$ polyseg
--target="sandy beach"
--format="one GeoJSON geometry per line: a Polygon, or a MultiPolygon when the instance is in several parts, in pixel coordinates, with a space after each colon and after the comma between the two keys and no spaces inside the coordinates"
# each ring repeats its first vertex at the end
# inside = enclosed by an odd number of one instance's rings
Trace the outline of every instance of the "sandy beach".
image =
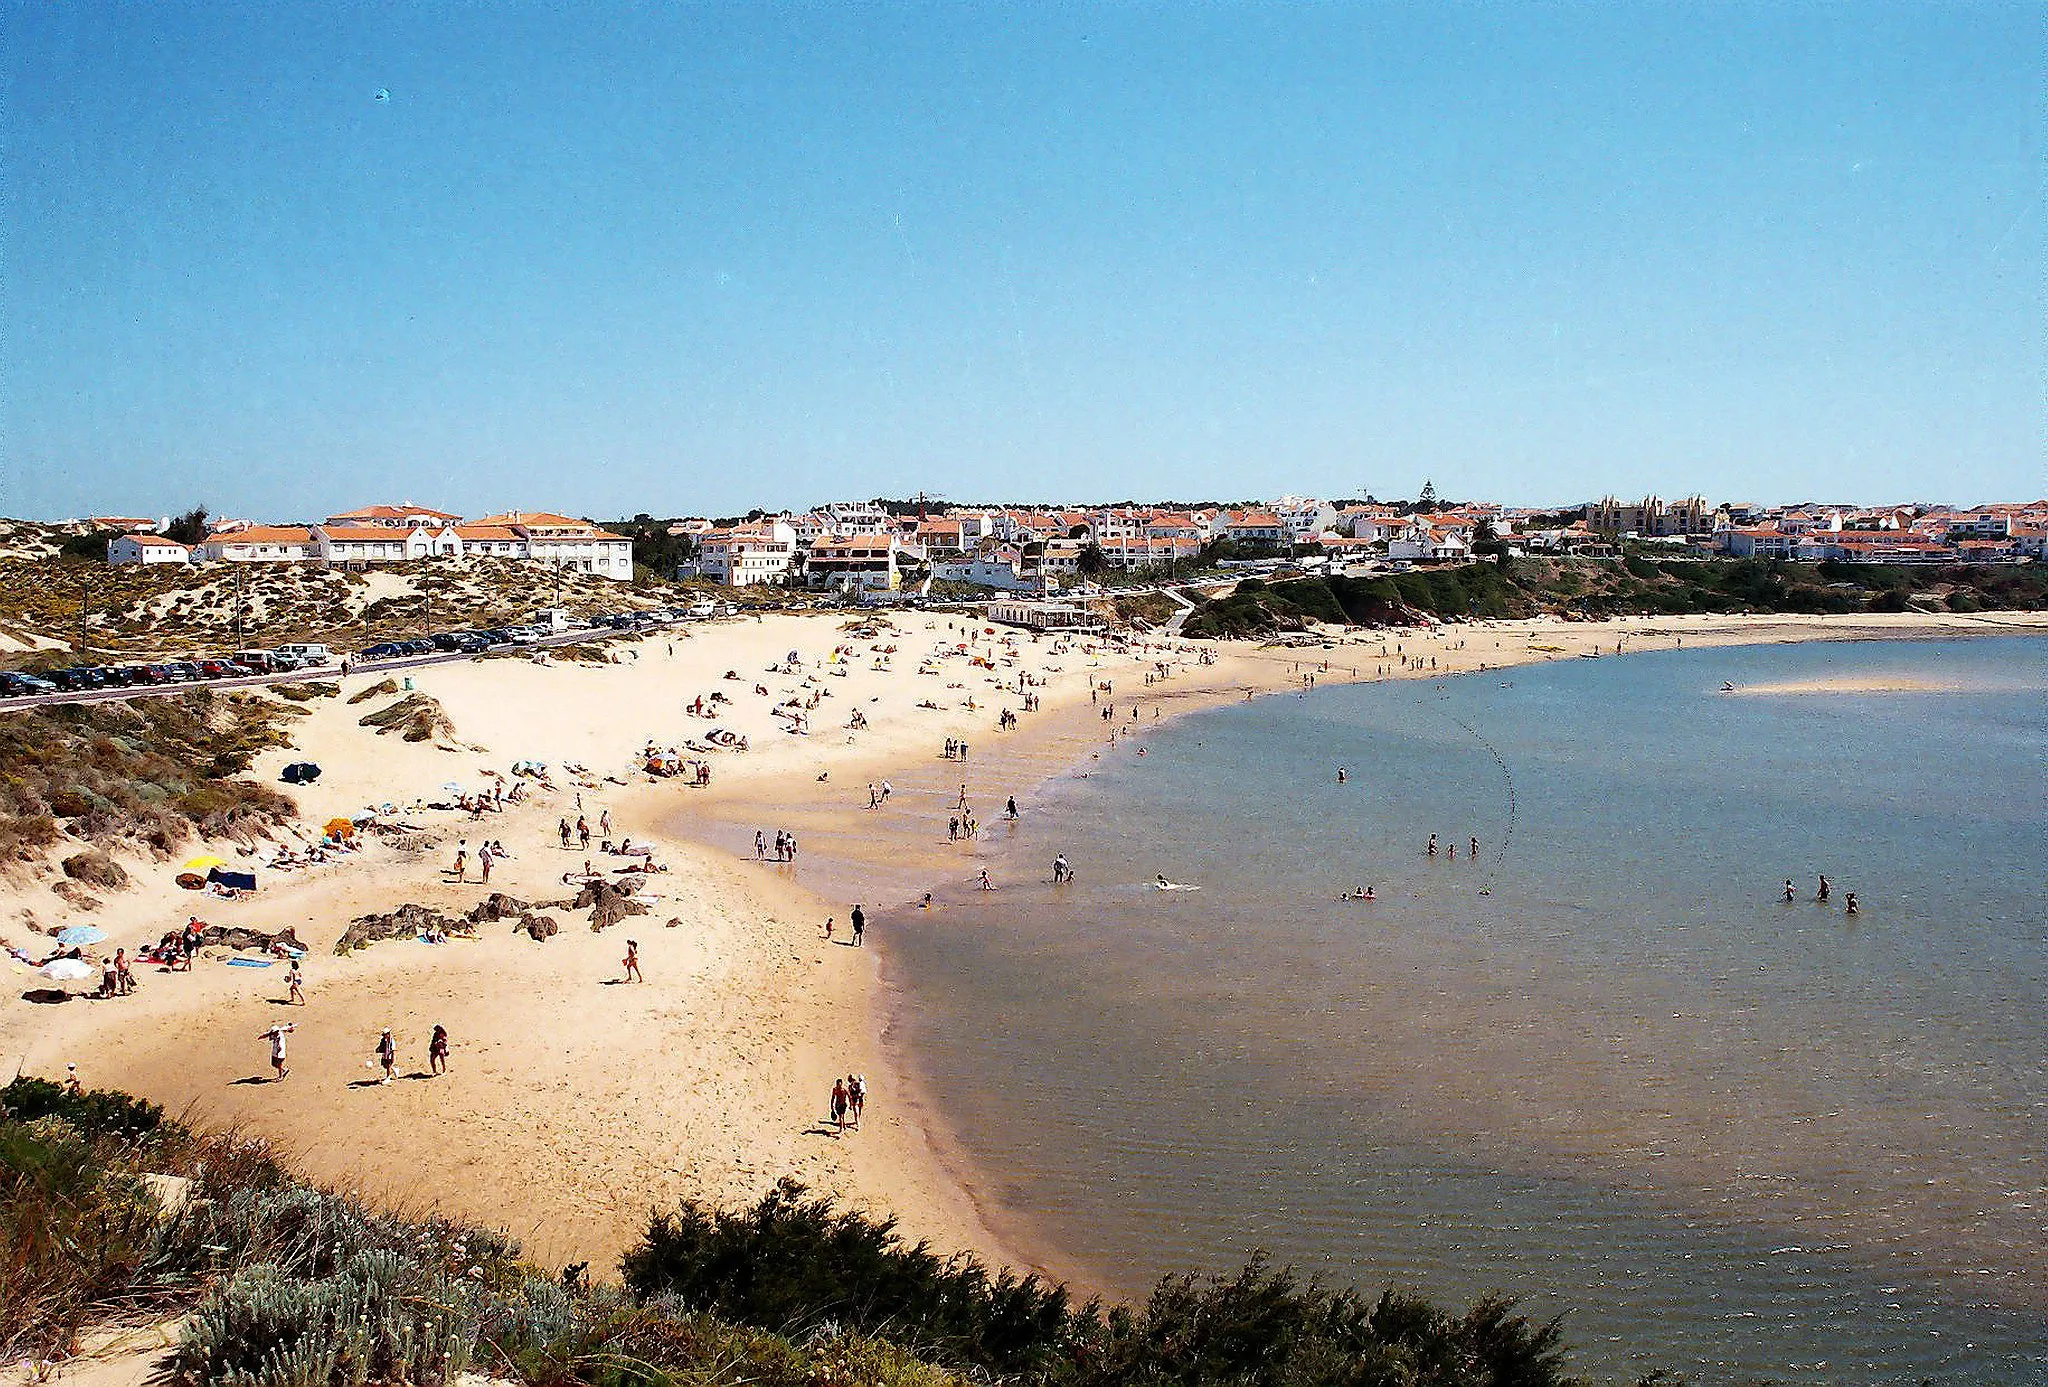
{"type": "Polygon", "coordinates": [[[184,975],[142,968],[134,997],[36,1005],[21,996],[38,981],[21,965],[0,1004],[0,1064],[53,1077],[75,1062],[83,1079],[277,1140],[318,1178],[510,1229],[545,1264],[587,1261],[605,1275],[653,1210],[684,1196],[741,1204],[788,1176],[900,1218],[907,1233],[1013,1264],[1059,1270],[1056,1252],[996,1236],[977,1203],[988,1176],[965,1169],[891,1034],[886,939],[850,948],[844,927],[852,901],[899,903],[977,870],[976,841],[952,843],[945,826],[963,796],[988,833],[1045,778],[1096,756],[1141,749],[1145,730],[1182,711],[1328,680],[1444,676],[1553,659],[1727,644],[2048,632],[2038,615],[1684,618],[1462,624],[1429,631],[1349,632],[1301,650],[1141,639],[1127,644],[991,631],[964,618],[910,613],[866,626],[840,615],[717,621],[638,641],[612,664],[501,658],[419,668],[408,677],[447,711],[454,743],[405,743],[357,724],[396,695],[345,702],[382,676],[356,676],[297,723],[293,747],[265,752],[252,773],[271,784],[288,761],[314,760],[325,773],[294,794],[309,838],[329,819],[388,805],[384,820],[417,827],[411,848],[379,836],[333,863],[285,873],[265,869],[269,845],[205,845],[262,882],[252,900],[213,900],[174,887],[176,864],[126,858],[136,884],[87,914],[51,893],[49,877],[13,879],[0,892],[0,938],[35,953],[51,943],[33,929],[89,922],[132,949],[197,915],[215,924],[296,930],[306,944],[307,1005],[285,1005],[284,967],[235,967],[221,950],[184,975]],[[337,958],[332,946],[353,917],[412,903],[465,912],[496,890],[529,902],[562,902],[586,859],[607,876],[635,859],[560,844],[559,823],[609,814],[613,838],[648,847],[667,870],[647,876],[648,912],[595,934],[585,912],[544,905],[562,932],[538,943],[499,920],[444,944],[395,939],[337,958]],[[545,762],[550,784],[481,817],[428,804],[505,785],[520,760],[545,762]],[[836,1135],[824,1115],[834,1075],[865,1074],[871,1095],[863,1130],[836,1135]],[[458,842],[506,844],[488,886],[448,874],[458,842]],[[708,787],[645,773],[648,746],[710,764],[708,787]],[[270,1083],[265,1028],[292,1020],[289,1079],[270,1083]],[[753,831],[798,833],[796,862],[753,861],[753,831]],[[371,1049],[386,1025],[399,1043],[398,1082],[377,1084],[371,1049]],[[454,1041],[447,1077],[426,1078],[426,1034],[438,1022],[454,1041]],[[620,981],[627,938],[637,939],[646,982],[620,981]],[[965,760],[941,755],[948,738],[970,744],[965,760]]]}

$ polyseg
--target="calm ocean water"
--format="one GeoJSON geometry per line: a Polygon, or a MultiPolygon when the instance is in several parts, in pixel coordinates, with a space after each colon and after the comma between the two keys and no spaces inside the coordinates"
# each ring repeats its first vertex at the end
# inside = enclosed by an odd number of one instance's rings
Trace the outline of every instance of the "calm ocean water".
{"type": "Polygon", "coordinates": [[[1138,1293],[1162,1272],[1233,1266],[1255,1248],[1341,1283],[1407,1286],[1460,1301],[1503,1288],[1543,1315],[1564,1311],[1580,1365],[1611,1375],[1664,1365],[1712,1382],[2048,1381],[2048,640],[2003,639],[1676,652],[1560,663],[1444,682],[1340,688],[1217,710],[1163,725],[1029,802],[992,897],[963,891],[887,922],[912,1055],[977,1164],[1007,1173],[998,1213],[1034,1230],[1107,1285],[1138,1293]],[[1864,677],[1952,681],[1955,692],[1726,697],[1718,685],[1864,677]],[[1055,851],[1072,858],[1081,881],[1056,890],[1046,881],[1055,851]],[[1811,899],[1820,871],[1836,888],[1826,906],[1811,899]],[[1430,831],[1459,856],[1425,857],[1430,831]],[[1200,890],[1156,891],[1155,873],[1200,890]],[[1337,900],[1370,883],[1376,902],[1337,900]]]}

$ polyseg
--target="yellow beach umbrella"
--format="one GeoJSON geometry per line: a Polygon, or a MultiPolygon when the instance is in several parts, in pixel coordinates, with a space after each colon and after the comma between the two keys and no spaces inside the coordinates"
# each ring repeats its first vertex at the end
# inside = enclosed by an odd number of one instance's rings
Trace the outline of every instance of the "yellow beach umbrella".
{"type": "Polygon", "coordinates": [[[183,871],[204,872],[227,865],[226,860],[209,854],[193,858],[184,864],[183,871]]]}
{"type": "Polygon", "coordinates": [[[326,835],[342,838],[348,838],[353,837],[356,831],[355,826],[352,821],[346,818],[337,817],[328,822],[325,828],[326,835]]]}

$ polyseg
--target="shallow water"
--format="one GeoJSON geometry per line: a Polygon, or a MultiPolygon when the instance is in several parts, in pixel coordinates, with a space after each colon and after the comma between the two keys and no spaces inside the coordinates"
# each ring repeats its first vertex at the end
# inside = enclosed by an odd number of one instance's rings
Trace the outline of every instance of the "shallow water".
{"type": "Polygon", "coordinates": [[[1256,1247],[1346,1284],[1400,1284],[1461,1301],[1499,1287],[1566,1321],[1582,1366],[1609,1373],[1666,1365],[1712,1380],[2048,1381],[2048,1039],[2039,1016],[2048,981],[2048,640],[2001,639],[1677,652],[1559,663],[1431,684],[1355,686],[1219,709],[1159,726],[1028,804],[993,896],[959,890],[886,920],[911,1053],[976,1166],[1007,1173],[998,1209],[1116,1289],[1139,1293],[1162,1272],[1233,1265],[1256,1247]],[[1726,697],[1722,682],[1926,681],[1955,691],[1726,697]],[[1082,880],[1057,890],[1045,881],[1053,852],[1066,851],[1082,880]],[[1158,872],[1200,891],[1155,891],[1158,872]],[[1432,830],[1458,858],[1422,852],[1432,830]],[[1376,902],[1336,899],[1370,883],[1376,902]],[[1811,900],[1824,870],[1834,899],[1811,900]]]}

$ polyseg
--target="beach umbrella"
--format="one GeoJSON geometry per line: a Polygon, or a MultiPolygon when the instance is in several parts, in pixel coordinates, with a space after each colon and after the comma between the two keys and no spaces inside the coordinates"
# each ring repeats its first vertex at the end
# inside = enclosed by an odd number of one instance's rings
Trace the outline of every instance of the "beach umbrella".
{"type": "Polygon", "coordinates": [[[354,823],[349,818],[337,817],[327,823],[324,831],[327,835],[342,838],[351,838],[356,832],[354,823]]]}
{"type": "Polygon", "coordinates": [[[80,925],[65,929],[56,936],[60,943],[69,946],[82,946],[94,944],[102,941],[107,937],[105,931],[89,925],[80,925]]]}
{"type": "Polygon", "coordinates": [[[82,981],[96,979],[101,975],[99,969],[80,960],[58,959],[47,963],[37,970],[40,975],[54,981],[82,981]]]}
{"type": "Polygon", "coordinates": [[[212,869],[227,866],[226,860],[217,856],[209,855],[203,855],[194,858],[185,863],[182,871],[204,873],[212,869]]]}

